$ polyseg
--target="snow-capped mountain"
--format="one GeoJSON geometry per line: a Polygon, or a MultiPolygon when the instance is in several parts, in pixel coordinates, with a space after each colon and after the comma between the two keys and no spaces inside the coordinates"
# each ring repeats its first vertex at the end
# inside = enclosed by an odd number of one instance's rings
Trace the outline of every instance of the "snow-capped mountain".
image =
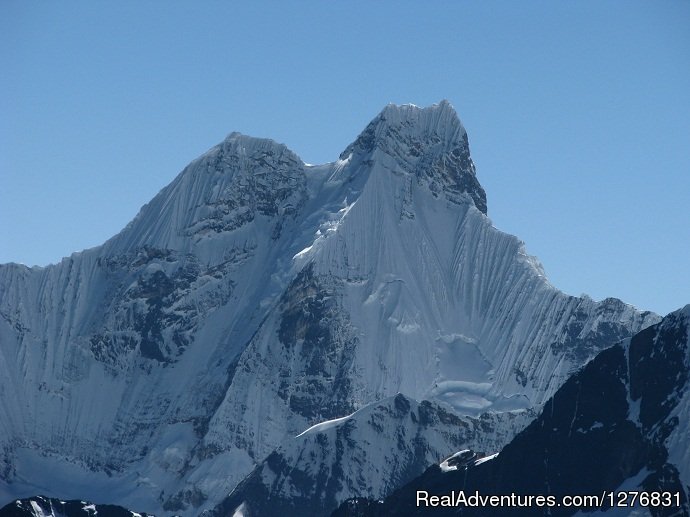
{"type": "MultiPolygon", "coordinates": [[[[601,302],[565,295],[548,283],[537,260],[527,254],[521,241],[494,228],[486,215],[486,199],[470,159],[467,134],[451,106],[446,101],[428,108],[388,105],[334,163],[308,166],[282,144],[235,133],[194,161],[147,205],[124,230],[101,246],[75,254],[52,266],[37,269],[9,263],[0,267],[0,503],[35,494],[122,504],[145,512],[195,515],[216,505],[271,452],[315,424],[344,416],[400,393],[414,400],[431,400],[460,416],[537,407],[549,398],[569,375],[604,347],[658,321],[658,317],[610,298],[601,302]]],[[[369,437],[372,444],[388,438],[382,435],[369,437]]],[[[377,476],[370,464],[362,476],[377,476]]]]}
{"type": "Polygon", "coordinates": [[[429,511],[440,515],[529,515],[588,515],[586,508],[524,506],[512,509],[485,507],[440,507],[431,509],[416,506],[417,490],[440,496],[463,490],[468,494],[516,494],[552,495],[560,502],[562,496],[578,494],[599,495],[614,492],[613,502],[626,504],[612,508],[611,496],[602,496],[601,505],[594,504],[596,510],[602,509],[608,515],[686,516],[690,515],[690,362],[690,304],[684,308],[668,315],[659,323],[604,351],[568,380],[544,406],[541,414],[493,459],[467,469],[448,470],[435,466],[379,504],[369,501],[351,501],[343,505],[335,515],[388,516],[426,515],[429,511]],[[648,498],[634,503],[630,491],[662,494],[650,506],[648,498]]]}

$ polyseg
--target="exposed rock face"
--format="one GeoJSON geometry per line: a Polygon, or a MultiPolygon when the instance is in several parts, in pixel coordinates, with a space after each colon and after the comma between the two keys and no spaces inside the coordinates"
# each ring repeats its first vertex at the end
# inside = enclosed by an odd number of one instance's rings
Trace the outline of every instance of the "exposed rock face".
{"type": "Polygon", "coordinates": [[[378,499],[423,473],[426,467],[452,451],[465,447],[481,450],[498,450],[534,417],[529,411],[484,414],[482,418],[460,417],[429,401],[419,403],[399,394],[393,397],[365,407],[350,416],[318,424],[285,443],[266,458],[207,517],[232,515],[240,507],[246,515],[274,516],[295,515],[327,515],[344,500],[356,496],[378,499]]]}
{"type": "Polygon", "coordinates": [[[495,229],[486,215],[486,200],[470,158],[466,132],[448,102],[428,108],[392,105],[385,108],[335,163],[309,167],[283,145],[234,133],[189,165],[143,209],[125,229],[101,246],[75,254],[52,266],[32,269],[14,264],[0,265],[0,503],[38,493],[122,504],[147,511],[196,515],[216,504],[277,447],[314,424],[342,416],[400,393],[415,400],[432,400],[461,416],[540,407],[576,369],[606,346],[659,320],[611,298],[600,302],[564,295],[546,281],[538,261],[525,253],[522,242],[495,229]]]}

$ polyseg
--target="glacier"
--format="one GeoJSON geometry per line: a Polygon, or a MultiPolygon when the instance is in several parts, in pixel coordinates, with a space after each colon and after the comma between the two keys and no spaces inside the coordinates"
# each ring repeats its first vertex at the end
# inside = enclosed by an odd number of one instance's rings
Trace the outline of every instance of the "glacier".
{"type": "MultiPolygon", "coordinates": [[[[528,254],[522,241],[495,228],[487,215],[487,201],[470,156],[467,134],[452,106],[444,101],[426,108],[387,105],[333,163],[308,165],[281,143],[234,133],[192,162],[119,233],[97,248],[82,251],[44,268],[10,264],[0,265],[0,504],[35,494],[118,504],[149,513],[192,515],[211,509],[277,449],[318,423],[343,417],[401,394],[413,401],[430,401],[462,419],[538,408],[579,368],[605,347],[659,321],[659,317],[611,298],[600,301],[566,295],[549,283],[538,260],[528,254]]],[[[495,448],[508,439],[500,429],[486,429],[487,440],[496,433],[495,448]]],[[[372,449],[387,438],[382,435],[370,438],[372,449]]],[[[363,476],[377,475],[370,465],[363,476]]]]}

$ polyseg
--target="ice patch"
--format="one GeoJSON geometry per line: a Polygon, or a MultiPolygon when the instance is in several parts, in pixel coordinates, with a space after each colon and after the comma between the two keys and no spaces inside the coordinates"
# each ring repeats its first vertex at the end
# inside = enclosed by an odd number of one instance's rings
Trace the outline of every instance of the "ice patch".
{"type": "Polygon", "coordinates": [[[31,506],[33,511],[37,517],[44,517],[45,515],[40,507],[36,502],[32,501],[30,501],[31,506]]]}
{"type": "Polygon", "coordinates": [[[245,517],[246,507],[246,503],[243,502],[240,506],[236,508],[234,512],[232,517],[245,517]]]}
{"type": "Polygon", "coordinates": [[[295,437],[298,438],[306,434],[322,432],[327,430],[338,425],[339,423],[348,419],[352,416],[352,414],[346,416],[322,422],[314,425],[310,427],[295,437]]]}
{"type": "Polygon", "coordinates": [[[492,387],[492,383],[484,382],[479,382],[479,383],[457,380],[439,381],[433,391],[433,395],[442,395],[451,392],[462,392],[477,395],[486,395],[492,387]]]}
{"type": "Polygon", "coordinates": [[[490,455],[479,459],[474,462],[474,466],[476,466],[494,459],[499,455],[499,453],[495,453],[495,454],[490,455]]]}
{"type": "Polygon", "coordinates": [[[469,337],[459,333],[443,334],[439,334],[437,339],[447,344],[451,344],[456,342],[461,341],[468,344],[476,344],[477,342],[476,338],[469,337]]]}
{"type": "Polygon", "coordinates": [[[473,382],[457,380],[438,381],[431,392],[431,396],[452,406],[455,410],[465,414],[477,414],[487,409],[493,405],[493,401],[486,397],[492,386],[492,383],[480,382],[473,382]]]}
{"type": "Polygon", "coordinates": [[[452,471],[456,471],[458,468],[458,464],[450,464],[452,460],[456,459],[466,455],[469,456],[475,454],[469,449],[465,449],[455,453],[449,457],[439,464],[439,466],[444,473],[452,471]]]}
{"type": "Polygon", "coordinates": [[[313,247],[313,245],[310,245],[294,255],[293,260],[296,259],[298,259],[306,255],[313,247]]]}

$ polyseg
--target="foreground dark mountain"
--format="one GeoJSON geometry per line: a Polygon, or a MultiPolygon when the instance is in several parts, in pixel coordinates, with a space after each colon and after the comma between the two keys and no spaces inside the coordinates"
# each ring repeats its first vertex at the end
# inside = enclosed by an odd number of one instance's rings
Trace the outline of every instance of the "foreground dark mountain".
{"type": "MultiPolygon", "coordinates": [[[[310,167],[281,143],[234,134],[194,161],[147,205],[124,230],[101,246],[75,254],[52,266],[34,269],[11,263],[0,268],[0,504],[41,493],[54,497],[115,503],[153,513],[195,516],[212,509],[257,468],[263,473],[271,457],[290,457],[293,438],[312,426],[368,409],[383,422],[357,441],[342,439],[343,457],[362,458],[356,483],[336,456],[324,455],[317,441],[302,441],[304,457],[319,458],[314,477],[325,477],[335,504],[371,485],[370,497],[384,497],[406,476],[380,476],[376,451],[391,451],[384,430],[408,427],[381,402],[401,394],[411,401],[429,401],[458,417],[538,409],[570,375],[603,348],[658,321],[658,317],[610,298],[601,302],[565,295],[548,283],[539,264],[518,239],[495,229],[488,218],[486,198],[470,158],[467,134],[450,104],[444,102],[428,108],[388,105],[334,163],[310,167]]],[[[421,454],[414,445],[399,449],[399,464],[417,474],[435,453],[445,455],[462,446],[455,440],[437,441],[433,426],[420,426],[420,443],[437,444],[421,454]]],[[[519,430],[498,417],[467,440],[497,451],[519,430]]]]}
{"type": "Polygon", "coordinates": [[[418,491],[440,496],[459,492],[504,495],[514,494],[553,495],[558,502],[562,496],[577,494],[601,494],[607,491],[669,492],[671,496],[662,496],[657,507],[608,509],[607,514],[661,516],[690,516],[690,425],[690,304],[683,309],[669,315],[660,323],[642,331],[631,339],[605,350],[570,379],[545,405],[541,414],[493,459],[468,468],[448,471],[434,465],[423,475],[392,494],[382,504],[369,501],[349,501],[333,514],[338,516],[449,515],[575,515],[579,509],[561,507],[539,508],[534,504],[514,509],[478,507],[417,507],[418,491]]]}
{"type": "Polygon", "coordinates": [[[145,513],[136,513],[115,505],[99,505],[77,500],[66,501],[39,496],[28,499],[18,500],[0,509],[0,517],[118,517],[155,517],[145,513]]]}

